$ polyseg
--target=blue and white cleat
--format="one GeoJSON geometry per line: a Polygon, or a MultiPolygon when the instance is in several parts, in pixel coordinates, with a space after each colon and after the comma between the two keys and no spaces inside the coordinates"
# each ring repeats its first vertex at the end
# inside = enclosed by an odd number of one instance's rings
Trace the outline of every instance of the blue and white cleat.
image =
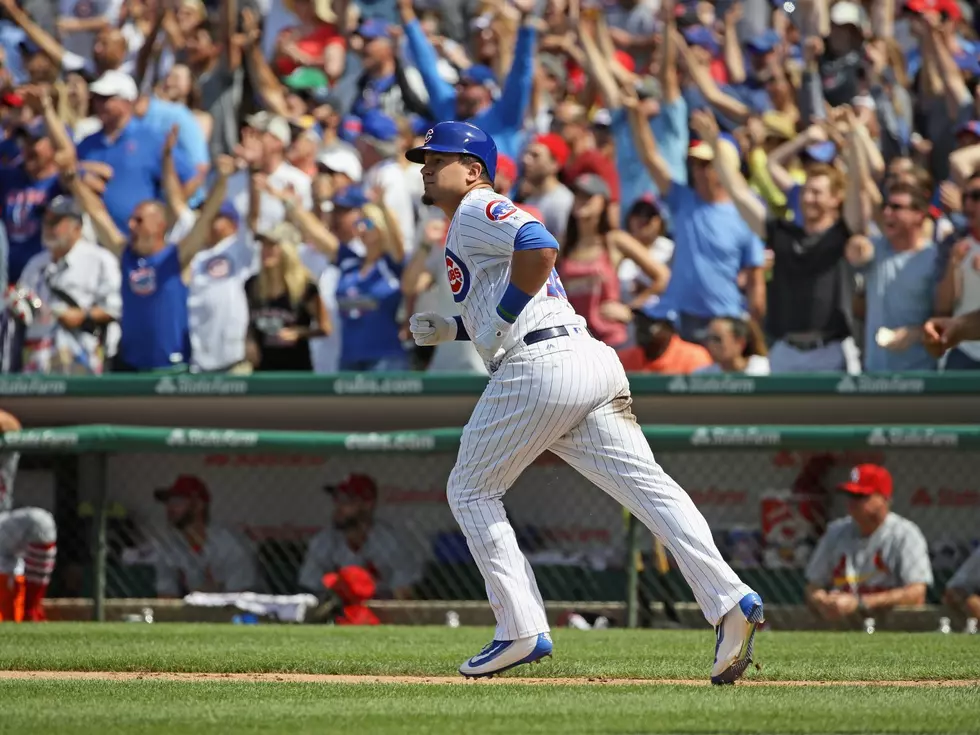
{"type": "Polygon", "coordinates": [[[744,596],[736,607],[726,613],[716,630],[716,642],[715,659],[711,679],[712,684],[734,684],[744,673],[752,661],[754,636],[759,625],[764,622],[763,601],[759,595],[753,592],[744,596]]]}
{"type": "Polygon", "coordinates": [[[512,641],[494,640],[478,654],[467,661],[458,669],[464,677],[471,678],[490,677],[520,665],[539,662],[541,659],[552,656],[553,645],[549,633],[542,633],[538,635],[512,641]]]}

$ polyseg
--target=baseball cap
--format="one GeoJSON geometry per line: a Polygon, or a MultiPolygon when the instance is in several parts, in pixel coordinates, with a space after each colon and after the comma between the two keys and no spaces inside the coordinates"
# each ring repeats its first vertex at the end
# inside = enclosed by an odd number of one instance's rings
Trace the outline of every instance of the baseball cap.
{"type": "Polygon", "coordinates": [[[362,130],[362,135],[368,137],[381,141],[388,142],[395,141],[398,137],[398,126],[394,119],[377,110],[370,110],[361,118],[362,130]]]}
{"type": "Polygon", "coordinates": [[[655,296],[648,299],[639,307],[633,309],[634,314],[639,314],[652,321],[669,323],[676,328],[679,321],[679,315],[677,311],[671,308],[660,298],[655,296]]]}
{"type": "Polygon", "coordinates": [[[611,192],[609,187],[605,180],[598,174],[587,173],[577,177],[573,183],[573,190],[580,192],[589,196],[601,196],[607,199],[611,199],[611,192]]]}
{"type": "Polygon", "coordinates": [[[460,72],[460,81],[463,83],[495,87],[497,86],[496,76],[490,67],[483,65],[475,64],[460,72]]]}
{"type": "Polygon", "coordinates": [[[539,63],[547,74],[557,79],[560,83],[565,84],[568,80],[568,70],[563,60],[555,55],[549,54],[544,54],[539,57],[539,63]]]}
{"type": "Polygon", "coordinates": [[[683,35],[688,44],[701,47],[707,49],[713,57],[719,53],[720,47],[712,32],[703,26],[694,26],[684,30],[683,35]]]}
{"type": "Polygon", "coordinates": [[[323,71],[319,69],[311,67],[300,67],[283,79],[283,83],[292,90],[303,91],[329,87],[329,81],[323,71]]]}
{"type": "Polygon", "coordinates": [[[833,5],[830,11],[830,19],[832,24],[840,26],[852,25],[860,29],[864,27],[864,15],[862,9],[855,3],[845,0],[833,5]]]}
{"type": "Polygon", "coordinates": [[[13,91],[5,91],[0,97],[0,104],[8,107],[19,108],[23,107],[24,103],[24,97],[13,91]]]}
{"type": "Polygon", "coordinates": [[[296,245],[302,241],[302,236],[299,230],[292,223],[283,221],[270,228],[263,230],[257,234],[257,239],[277,244],[286,243],[296,245]]]}
{"type": "Polygon", "coordinates": [[[44,118],[39,118],[23,125],[19,128],[19,132],[31,139],[38,140],[48,136],[48,130],[46,122],[44,118]]]}
{"type": "Polygon", "coordinates": [[[660,99],[662,95],[662,88],[659,80],[651,76],[645,76],[637,79],[634,86],[636,92],[639,99],[660,99]]]}
{"type": "Polygon", "coordinates": [[[976,55],[963,51],[955,55],[954,58],[958,68],[962,71],[968,71],[972,76],[980,75],[980,60],[977,59],[976,55]]]}
{"type": "Polygon", "coordinates": [[[556,133],[548,133],[538,135],[533,142],[542,145],[547,148],[550,154],[557,164],[559,168],[564,168],[570,154],[569,147],[564,138],[556,133]]]}
{"type": "Polygon", "coordinates": [[[820,163],[831,163],[835,158],[837,154],[837,146],[831,141],[824,141],[806,147],[805,152],[811,159],[820,163]]]}
{"type": "Polygon", "coordinates": [[[767,134],[779,139],[790,140],[795,137],[795,124],[791,118],[785,114],[777,111],[768,111],[762,114],[761,119],[764,126],[766,128],[767,134]]]}
{"type": "Polygon", "coordinates": [[[94,95],[106,98],[118,98],[132,102],[137,100],[139,92],[133,77],[119,70],[110,70],[105,72],[94,82],[89,86],[89,92],[94,95]]]}
{"type": "Polygon", "coordinates": [[[206,502],[210,502],[210,495],[206,486],[202,480],[196,476],[190,475],[180,475],[169,488],[164,488],[158,489],[153,493],[156,500],[164,502],[173,497],[198,498],[206,502]]]}
{"type": "Polygon", "coordinates": [[[612,126],[612,116],[609,110],[605,108],[598,108],[592,115],[591,120],[593,127],[606,128],[612,126]]]}
{"type": "Polygon", "coordinates": [[[363,175],[362,163],[355,152],[346,148],[337,147],[326,150],[317,160],[319,167],[327,172],[337,173],[346,175],[352,182],[359,183],[363,175]]]}
{"type": "Polygon", "coordinates": [[[339,494],[345,495],[371,501],[376,500],[378,491],[376,483],[373,478],[366,474],[352,473],[336,485],[330,485],[324,486],[324,490],[335,496],[339,494]]]}
{"type": "Polygon", "coordinates": [[[628,52],[621,50],[615,50],[613,58],[624,69],[630,73],[634,73],[636,69],[636,63],[633,57],[628,52]]]}
{"type": "Polygon", "coordinates": [[[231,201],[225,201],[220,207],[216,217],[228,219],[230,221],[237,227],[240,223],[240,215],[237,209],[231,201]]]}
{"type": "Polygon", "coordinates": [[[289,146],[292,141],[292,131],[289,123],[284,117],[278,116],[271,116],[268,120],[265,128],[263,132],[265,132],[280,140],[284,146],[289,146]]]}
{"type": "Polygon", "coordinates": [[[371,18],[364,21],[357,29],[356,34],[367,40],[372,40],[380,38],[391,38],[391,35],[388,23],[383,20],[375,18],[371,18]]]}
{"type": "Polygon", "coordinates": [[[518,178],[518,168],[516,162],[511,158],[503,154],[498,153],[497,166],[497,175],[509,180],[514,181],[518,178]]]}
{"type": "Polygon", "coordinates": [[[764,32],[748,40],[746,43],[747,48],[752,52],[759,54],[765,54],[774,50],[782,40],[778,32],[772,29],[769,29],[764,32]]]}
{"type": "Polygon", "coordinates": [[[839,485],[838,490],[849,494],[867,496],[879,494],[888,499],[892,498],[893,490],[893,484],[892,477],[889,471],[883,467],[870,463],[856,466],[852,469],[849,481],[839,485]]]}
{"type": "Polygon", "coordinates": [[[360,117],[353,115],[347,115],[342,118],[338,133],[341,139],[349,143],[353,144],[361,134],[362,130],[362,121],[360,117]]]}
{"type": "Polygon", "coordinates": [[[357,209],[362,207],[369,203],[369,200],[360,186],[354,185],[344,188],[335,194],[332,200],[333,204],[336,209],[357,209]]]}
{"type": "Polygon", "coordinates": [[[346,604],[358,604],[371,599],[375,595],[376,585],[371,574],[362,567],[353,565],[340,568],[338,571],[325,574],[322,579],[324,586],[336,593],[339,598],[346,604]]]}
{"type": "Polygon", "coordinates": [[[72,197],[60,195],[53,198],[47,205],[45,209],[46,214],[59,218],[71,217],[82,220],[83,212],[79,204],[72,197]]]}
{"type": "Polygon", "coordinates": [[[646,192],[632,204],[627,216],[639,215],[644,214],[644,215],[653,216],[661,214],[662,204],[653,192],[646,192]]]}

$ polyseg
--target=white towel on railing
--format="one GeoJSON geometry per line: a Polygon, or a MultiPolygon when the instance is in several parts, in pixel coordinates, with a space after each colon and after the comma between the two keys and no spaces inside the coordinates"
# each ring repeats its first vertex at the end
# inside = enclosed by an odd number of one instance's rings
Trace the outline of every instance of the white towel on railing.
{"type": "Polygon", "coordinates": [[[210,593],[196,592],[185,596],[183,600],[186,605],[205,607],[221,607],[232,606],[246,612],[274,617],[283,622],[303,622],[308,608],[315,608],[318,604],[317,598],[310,594],[284,595],[272,595],[247,592],[235,593],[210,593]]]}

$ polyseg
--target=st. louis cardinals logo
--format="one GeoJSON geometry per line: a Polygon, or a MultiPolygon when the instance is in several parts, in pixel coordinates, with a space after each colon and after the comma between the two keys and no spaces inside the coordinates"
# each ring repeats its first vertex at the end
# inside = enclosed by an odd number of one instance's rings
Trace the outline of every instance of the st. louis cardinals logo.
{"type": "Polygon", "coordinates": [[[460,258],[447,248],[446,251],[446,265],[449,284],[454,300],[458,303],[463,301],[467,296],[470,286],[470,276],[467,267],[460,258]]]}
{"type": "Polygon", "coordinates": [[[499,199],[489,201],[485,210],[487,218],[492,221],[502,221],[507,219],[518,211],[517,207],[512,203],[506,200],[499,199]]]}

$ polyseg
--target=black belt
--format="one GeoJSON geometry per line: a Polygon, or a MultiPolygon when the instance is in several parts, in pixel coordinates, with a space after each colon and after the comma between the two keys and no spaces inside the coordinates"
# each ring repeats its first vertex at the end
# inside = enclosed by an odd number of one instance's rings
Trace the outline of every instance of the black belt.
{"type": "Polygon", "coordinates": [[[544,341],[555,338],[569,336],[569,332],[567,328],[563,326],[547,328],[532,331],[526,334],[523,339],[524,344],[528,346],[544,341]]]}

